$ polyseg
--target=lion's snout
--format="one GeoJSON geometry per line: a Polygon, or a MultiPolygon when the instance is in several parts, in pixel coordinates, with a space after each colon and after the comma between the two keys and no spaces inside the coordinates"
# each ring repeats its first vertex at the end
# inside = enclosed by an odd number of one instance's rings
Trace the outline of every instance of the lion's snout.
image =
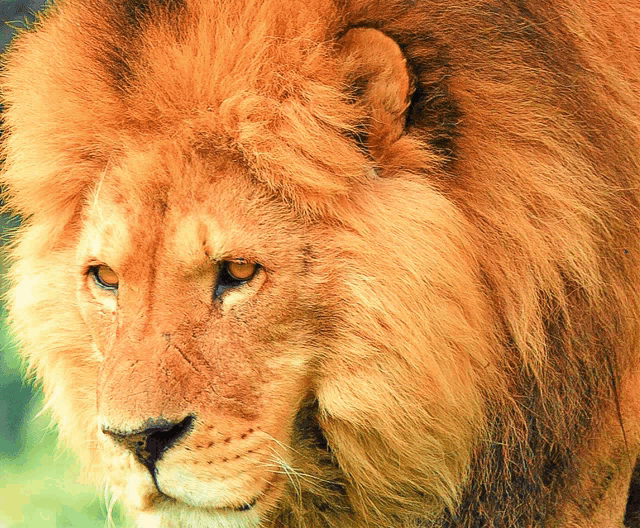
{"type": "Polygon", "coordinates": [[[153,476],[155,472],[156,462],[162,457],[164,453],[189,434],[193,428],[194,417],[190,415],[178,422],[171,422],[164,419],[149,420],[144,429],[135,431],[125,432],[106,426],[101,427],[103,433],[110,437],[118,444],[124,447],[134,455],[138,461],[148,469],[153,476]]]}
{"type": "Polygon", "coordinates": [[[281,490],[281,483],[278,477],[278,461],[283,460],[277,453],[277,442],[258,425],[253,425],[219,415],[210,415],[188,414],[183,418],[172,419],[165,416],[152,419],[129,420],[126,426],[115,417],[111,420],[104,413],[99,419],[101,435],[105,447],[122,465],[113,467],[114,473],[124,478],[119,488],[131,507],[139,511],[151,511],[163,504],[178,504],[188,508],[202,508],[223,512],[244,512],[267,508],[276,500],[281,490]]]}

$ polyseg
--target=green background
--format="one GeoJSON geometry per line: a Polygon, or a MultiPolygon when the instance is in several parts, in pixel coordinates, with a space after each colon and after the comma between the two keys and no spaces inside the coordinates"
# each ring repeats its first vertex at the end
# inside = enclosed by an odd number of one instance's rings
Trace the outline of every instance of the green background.
{"type": "MultiPolygon", "coordinates": [[[[42,406],[41,394],[33,384],[23,379],[24,369],[13,341],[6,326],[4,304],[0,303],[0,528],[52,528],[56,527],[93,528],[119,527],[125,525],[118,509],[114,508],[109,519],[103,490],[97,490],[88,483],[83,481],[83,472],[71,455],[57,444],[57,435],[49,415],[40,413],[42,406]]],[[[43,0],[0,0],[0,50],[9,43],[16,28],[24,27],[26,20],[33,19],[33,13],[43,5],[43,0]]],[[[10,237],[12,222],[6,215],[0,217],[0,230],[4,242],[10,237]]],[[[5,252],[2,248],[0,271],[3,298],[6,290],[5,274],[7,267],[5,252]]]]}

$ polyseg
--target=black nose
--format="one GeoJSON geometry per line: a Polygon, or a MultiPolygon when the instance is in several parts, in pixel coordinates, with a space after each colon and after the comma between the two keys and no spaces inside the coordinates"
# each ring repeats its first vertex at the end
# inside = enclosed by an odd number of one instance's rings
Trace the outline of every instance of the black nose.
{"type": "Polygon", "coordinates": [[[101,430],[134,454],[138,460],[150,470],[153,475],[155,471],[155,465],[162,455],[191,430],[194,418],[193,416],[188,416],[179,423],[169,421],[162,419],[148,421],[145,429],[126,433],[105,427],[101,430]]]}

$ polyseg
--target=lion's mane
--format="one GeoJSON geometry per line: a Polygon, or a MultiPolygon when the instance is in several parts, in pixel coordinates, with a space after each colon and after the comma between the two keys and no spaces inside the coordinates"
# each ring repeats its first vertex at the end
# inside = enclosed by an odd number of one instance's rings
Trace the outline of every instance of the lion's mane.
{"type": "Polygon", "coordinates": [[[76,298],[77,246],[88,205],[122,159],[144,158],[139,171],[118,169],[123,188],[190,186],[177,167],[222,158],[242,167],[250,187],[296,219],[289,252],[306,280],[281,287],[296,308],[278,328],[295,329],[301,352],[312,354],[307,394],[299,401],[289,436],[291,479],[275,506],[261,518],[264,526],[345,528],[371,526],[506,527],[584,524],[616,509],[605,505],[625,494],[638,450],[635,374],[638,364],[640,241],[640,9],[635,1],[496,1],[62,0],[12,43],[2,75],[5,202],[24,219],[14,244],[10,314],[32,374],[40,381],[64,439],[99,476],[103,463],[95,418],[101,367],[76,298]],[[161,159],[166,171],[145,170],[161,159]]]}

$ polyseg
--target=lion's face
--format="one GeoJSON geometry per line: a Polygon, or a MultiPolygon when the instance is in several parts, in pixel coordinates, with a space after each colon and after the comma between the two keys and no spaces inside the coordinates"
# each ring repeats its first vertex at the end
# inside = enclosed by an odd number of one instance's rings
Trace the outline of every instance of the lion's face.
{"type": "Polygon", "coordinates": [[[90,334],[98,365],[96,373],[98,439],[104,452],[110,481],[137,509],[146,510],[163,501],[201,509],[230,512],[251,508],[261,513],[275,503],[286,480],[282,472],[291,459],[287,449],[296,412],[312,389],[312,372],[321,350],[316,305],[317,287],[305,271],[304,233],[285,208],[252,187],[240,168],[231,164],[184,164],[178,167],[157,167],[162,158],[134,159],[107,173],[88,201],[76,252],[77,302],[90,334]],[[186,429],[153,461],[139,454],[151,446],[140,446],[137,460],[132,455],[137,448],[127,443],[127,437],[160,426],[165,429],[184,422],[186,429]],[[131,185],[130,173],[180,170],[186,183],[177,183],[173,173],[164,186],[131,185]]]}

